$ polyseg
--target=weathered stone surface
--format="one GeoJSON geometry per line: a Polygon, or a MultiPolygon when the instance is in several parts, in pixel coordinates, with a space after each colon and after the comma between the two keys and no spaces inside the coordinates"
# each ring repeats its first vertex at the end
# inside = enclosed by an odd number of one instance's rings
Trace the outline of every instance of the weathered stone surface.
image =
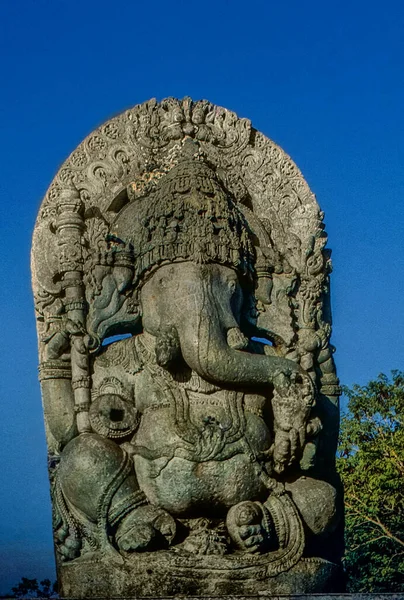
{"type": "Polygon", "coordinates": [[[159,580],[158,595],[182,595],[199,596],[202,589],[206,595],[219,596],[264,595],[270,590],[271,594],[288,594],[293,580],[294,587],[304,593],[311,593],[322,587],[324,592],[334,589],[339,585],[340,570],[332,563],[319,559],[302,559],[288,572],[284,571],[273,577],[264,576],[265,567],[236,568],[227,561],[214,559],[205,562],[204,568],[199,568],[198,561],[173,561],[171,557],[156,553],[143,555],[138,553],[132,555],[124,565],[111,564],[106,561],[101,563],[87,562],[80,563],[73,561],[66,566],[64,596],[74,596],[75,586],[69,583],[81,580],[81,593],[83,597],[120,596],[130,595],[135,597],[140,593],[147,597],[156,595],[156,576],[159,580]]]}
{"type": "Polygon", "coordinates": [[[91,134],[65,162],[50,187],[37,220],[32,251],[33,283],[38,321],[40,374],[50,460],[57,566],[62,595],[75,597],[316,593],[338,591],[343,587],[339,563],[342,549],[341,488],[333,465],[338,428],[338,383],[330,345],[329,258],[320,209],[297,168],[281,149],[251,127],[250,122],[205,101],[185,100],[150,101],[116,117],[91,134]],[[108,344],[109,336],[126,333],[131,337],[108,344]]]}

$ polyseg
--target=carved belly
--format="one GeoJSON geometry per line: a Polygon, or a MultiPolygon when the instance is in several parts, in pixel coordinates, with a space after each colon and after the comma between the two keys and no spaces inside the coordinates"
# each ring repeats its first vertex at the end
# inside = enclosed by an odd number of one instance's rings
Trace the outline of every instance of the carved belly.
{"type": "Polygon", "coordinates": [[[174,514],[183,516],[209,512],[216,514],[241,501],[260,497],[265,492],[259,477],[259,466],[256,460],[257,454],[268,449],[271,440],[268,428],[260,416],[235,408],[212,402],[210,406],[197,404],[184,413],[169,407],[146,411],[142,418],[141,424],[133,442],[135,453],[135,467],[140,487],[152,503],[165,509],[174,514]]]}
{"type": "Polygon", "coordinates": [[[135,467],[139,484],[151,503],[164,509],[176,516],[189,517],[202,515],[211,516],[221,516],[232,506],[244,500],[262,500],[265,494],[265,488],[259,477],[258,467],[257,463],[253,463],[244,455],[240,454],[224,461],[209,461],[201,463],[194,463],[185,459],[175,457],[168,462],[158,458],[156,463],[161,462],[162,469],[156,477],[155,464],[140,456],[135,456],[135,467]]]}

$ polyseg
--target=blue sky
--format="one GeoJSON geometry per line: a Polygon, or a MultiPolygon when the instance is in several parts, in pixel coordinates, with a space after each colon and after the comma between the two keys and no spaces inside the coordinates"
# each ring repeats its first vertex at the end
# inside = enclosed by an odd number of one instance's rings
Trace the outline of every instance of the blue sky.
{"type": "Polygon", "coordinates": [[[50,505],[46,469],[46,453],[37,368],[36,334],[29,275],[29,253],[33,226],[41,199],[61,162],[92,129],[122,110],[153,97],[162,98],[167,96],[205,98],[251,119],[254,126],[283,147],[299,166],[324,210],[334,266],[332,283],[336,361],[342,383],[365,383],[379,373],[404,368],[403,282],[404,278],[403,226],[404,172],[404,4],[399,1],[267,1],[161,2],[86,0],[3,0],[0,6],[0,156],[2,167],[0,182],[2,253],[0,262],[2,339],[1,350],[2,376],[0,386],[2,396],[0,497],[0,592],[6,593],[21,577],[54,577],[52,551],[50,505]]]}

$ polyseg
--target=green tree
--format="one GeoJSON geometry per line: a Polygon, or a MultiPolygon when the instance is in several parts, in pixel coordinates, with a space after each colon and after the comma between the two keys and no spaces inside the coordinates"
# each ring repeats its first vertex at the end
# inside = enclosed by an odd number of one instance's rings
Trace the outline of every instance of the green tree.
{"type": "Polygon", "coordinates": [[[348,412],[342,417],[340,442],[337,464],[345,489],[346,545],[344,563],[348,581],[348,592],[404,592],[404,373],[393,370],[391,379],[382,374],[365,386],[354,385],[351,389],[343,389],[348,401],[348,412]]]}
{"type": "Polygon", "coordinates": [[[44,579],[38,583],[38,579],[30,579],[23,576],[18,585],[12,588],[12,597],[19,598],[46,598],[57,597],[56,590],[57,592],[57,585],[56,581],[52,586],[50,579],[44,579]]]}

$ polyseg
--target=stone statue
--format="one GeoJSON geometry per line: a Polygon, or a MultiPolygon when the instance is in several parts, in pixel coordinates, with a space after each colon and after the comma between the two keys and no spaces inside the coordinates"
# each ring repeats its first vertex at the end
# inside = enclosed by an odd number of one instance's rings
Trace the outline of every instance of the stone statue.
{"type": "Polygon", "coordinates": [[[35,230],[33,248],[33,279],[39,334],[40,374],[48,442],[56,555],[62,595],[75,597],[184,594],[219,595],[339,591],[342,544],[341,487],[333,465],[338,429],[338,383],[330,345],[331,321],[329,302],[330,259],[320,209],[295,165],[275,144],[253,129],[249,121],[204,101],[170,99],[157,103],[155,99],[115,117],[89,136],[63,164],[44,199],[35,230]]]}

